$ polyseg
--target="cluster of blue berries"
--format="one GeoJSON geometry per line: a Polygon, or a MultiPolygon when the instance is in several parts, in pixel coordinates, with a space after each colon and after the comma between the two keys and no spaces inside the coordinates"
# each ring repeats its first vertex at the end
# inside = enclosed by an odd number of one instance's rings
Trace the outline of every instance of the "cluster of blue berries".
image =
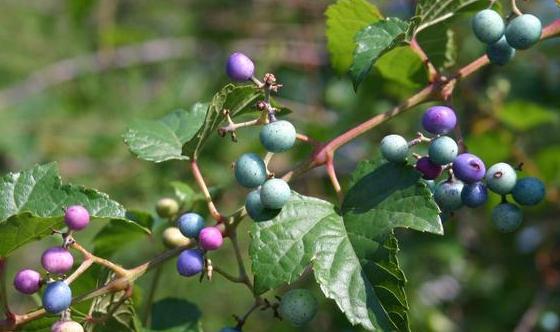
{"type": "Polygon", "coordinates": [[[472,28],[475,35],[479,40],[487,45],[487,49],[486,54],[491,62],[500,65],[504,65],[510,61],[514,56],[517,50],[525,50],[536,44],[540,39],[542,32],[542,23],[536,16],[529,14],[523,14],[514,18],[506,24],[500,14],[491,9],[486,9],[477,13],[472,20],[472,28]]]}
{"type": "Polygon", "coordinates": [[[446,106],[435,106],[428,109],[423,116],[422,121],[423,128],[429,133],[435,135],[430,139],[419,132],[419,137],[409,142],[400,135],[389,135],[383,138],[380,147],[382,156],[387,160],[394,163],[406,163],[410,148],[414,145],[425,141],[429,143],[428,156],[417,156],[416,167],[432,190],[434,198],[440,209],[445,214],[454,212],[463,206],[474,208],[481,206],[488,201],[488,190],[502,196],[502,202],[493,208],[492,221],[499,230],[505,232],[511,232],[518,228],[522,221],[522,213],[518,205],[508,202],[509,194],[517,204],[527,206],[536,205],[544,199],[545,189],[543,182],[534,177],[517,178],[517,171],[507,163],[498,163],[487,169],[483,161],[478,157],[470,153],[461,153],[458,145],[455,140],[447,136],[457,125],[457,118],[454,111],[446,106]],[[434,181],[442,175],[445,170],[450,176],[436,184],[434,181]]]}
{"type": "Polygon", "coordinates": [[[67,240],[70,233],[86,228],[90,220],[90,216],[87,210],[83,207],[79,205],[74,205],[67,208],[64,216],[64,220],[68,228],[65,238],[64,245],[50,248],[45,251],[41,257],[41,264],[47,273],[43,277],[41,273],[32,269],[23,269],[17,272],[13,282],[15,289],[24,294],[33,294],[39,291],[44,284],[46,286],[42,296],[42,303],[44,308],[48,313],[61,315],[61,319],[51,327],[51,331],[56,332],[79,332],[84,330],[79,323],[70,320],[67,310],[70,306],[72,301],[72,292],[69,286],[65,280],[65,274],[72,269],[74,262],[72,254],[68,251],[67,247],[70,242],[67,240]]]}

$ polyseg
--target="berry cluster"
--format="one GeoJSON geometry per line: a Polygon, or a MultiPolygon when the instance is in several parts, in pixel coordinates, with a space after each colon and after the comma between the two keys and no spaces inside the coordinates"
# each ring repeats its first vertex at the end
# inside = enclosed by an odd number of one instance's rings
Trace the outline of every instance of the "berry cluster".
{"type": "Polygon", "coordinates": [[[491,62],[500,65],[504,65],[510,61],[514,56],[517,50],[525,50],[536,44],[540,39],[542,32],[542,23],[536,16],[529,14],[523,14],[514,18],[506,24],[501,16],[495,11],[491,9],[486,9],[477,13],[472,20],[472,28],[475,35],[479,40],[487,45],[487,49],[486,54],[491,62]]]}
{"type": "Polygon", "coordinates": [[[502,202],[493,209],[492,220],[496,227],[503,232],[510,232],[518,228],[522,220],[522,213],[519,207],[515,204],[508,202],[507,195],[511,195],[518,204],[528,206],[537,204],[543,200],[545,195],[544,183],[535,177],[526,177],[518,180],[516,170],[507,163],[497,163],[486,170],[484,162],[478,156],[468,153],[461,153],[458,145],[455,140],[447,136],[457,125],[457,118],[454,111],[450,108],[445,106],[435,106],[428,109],[422,117],[422,126],[427,132],[434,135],[431,139],[420,132],[414,140],[408,142],[400,135],[389,135],[383,138],[380,147],[382,156],[391,163],[406,163],[410,148],[415,145],[424,142],[429,142],[428,155],[424,156],[415,155],[417,159],[415,166],[432,190],[436,202],[443,213],[452,213],[464,205],[473,208],[481,206],[488,201],[488,189],[493,192],[502,196],[502,202]],[[448,171],[448,178],[437,183],[433,182],[442,175],[444,171],[448,171]]]}
{"type": "Polygon", "coordinates": [[[61,315],[61,319],[52,326],[51,331],[56,332],[67,332],[71,331],[76,332],[83,331],[82,326],[78,323],[70,320],[68,309],[72,301],[72,292],[68,284],[65,280],[65,274],[72,269],[74,262],[73,255],[69,252],[68,247],[72,242],[71,234],[76,231],[86,228],[89,223],[90,216],[87,210],[83,207],[79,205],[74,205],[67,208],[64,216],[64,220],[68,228],[68,232],[64,234],[64,243],[62,246],[49,248],[41,255],[41,264],[47,273],[43,276],[37,271],[30,269],[23,269],[17,272],[13,282],[15,289],[24,294],[33,294],[39,291],[42,286],[46,285],[45,289],[42,296],[42,303],[44,308],[48,313],[61,315]]]}

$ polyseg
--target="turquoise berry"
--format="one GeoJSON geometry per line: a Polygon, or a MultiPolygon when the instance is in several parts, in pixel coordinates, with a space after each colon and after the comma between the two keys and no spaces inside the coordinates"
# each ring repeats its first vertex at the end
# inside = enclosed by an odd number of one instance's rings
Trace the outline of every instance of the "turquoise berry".
{"type": "Polygon", "coordinates": [[[253,153],[245,153],[239,158],[235,164],[235,176],[239,184],[245,187],[249,188],[253,188],[257,187],[261,185],[266,181],[267,177],[267,173],[266,166],[264,162],[257,154],[253,153]]]}
{"type": "Polygon", "coordinates": [[[277,209],[268,209],[263,206],[260,195],[260,190],[256,190],[252,191],[247,195],[245,206],[248,214],[254,221],[258,222],[262,221],[271,220],[279,214],[281,210],[277,209]]]}
{"type": "Polygon", "coordinates": [[[283,120],[279,120],[268,124],[263,127],[260,132],[260,141],[267,151],[275,153],[283,152],[288,150],[293,147],[296,140],[296,130],[294,126],[288,121],[283,120]]]}
{"type": "Polygon", "coordinates": [[[177,222],[177,226],[181,232],[185,237],[194,238],[198,238],[200,231],[205,227],[205,221],[203,217],[196,213],[185,213],[179,218],[177,222]]]}
{"type": "Polygon", "coordinates": [[[522,221],[523,217],[522,212],[519,207],[513,204],[509,203],[502,203],[493,208],[492,214],[492,221],[497,228],[499,230],[503,232],[511,232],[517,229],[520,225],[522,221]]]}
{"type": "Polygon", "coordinates": [[[445,165],[451,163],[456,157],[458,153],[458,146],[456,142],[451,138],[447,136],[442,136],[432,141],[429,148],[429,159],[434,163],[440,165],[445,165]]]}
{"type": "Polygon", "coordinates": [[[447,212],[451,212],[456,210],[460,208],[463,204],[461,197],[461,193],[464,186],[463,182],[456,180],[452,181],[446,180],[439,183],[436,188],[434,195],[434,199],[442,211],[447,212]]]}
{"type": "Polygon", "coordinates": [[[409,150],[408,143],[405,138],[399,135],[392,134],[384,137],[381,142],[380,148],[382,156],[387,160],[391,162],[398,163],[405,162],[409,150]]]}
{"type": "Polygon", "coordinates": [[[500,40],[492,44],[489,44],[487,48],[486,53],[491,63],[503,66],[513,59],[514,55],[515,57],[516,50],[509,45],[504,35],[500,40]]]}
{"type": "Polygon", "coordinates": [[[283,295],[278,309],[281,316],[295,326],[301,326],[312,320],[316,313],[318,308],[318,304],[317,301],[310,291],[305,289],[293,289],[283,295]]]}
{"type": "Polygon", "coordinates": [[[513,19],[506,27],[505,36],[509,45],[516,49],[528,49],[539,41],[542,33],[542,24],[539,18],[530,14],[524,14],[513,19]]]}
{"type": "Polygon", "coordinates": [[[545,187],[543,182],[537,178],[533,177],[526,177],[519,180],[516,184],[512,191],[512,195],[515,201],[521,205],[530,206],[535,205],[539,203],[544,199],[545,195],[545,187]]]}
{"type": "Polygon", "coordinates": [[[53,314],[57,314],[69,308],[71,304],[72,298],[72,292],[69,286],[63,281],[53,281],[55,282],[48,283],[42,297],[42,302],[44,309],[48,312],[53,314]]]}
{"type": "Polygon", "coordinates": [[[262,204],[265,208],[272,209],[281,209],[288,201],[291,196],[291,190],[288,184],[284,180],[280,179],[268,179],[262,186],[260,190],[260,197],[262,204]]]}
{"type": "Polygon", "coordinates": [[[498,194],[505,195],[510,193],[514,187],[516,183],[517,179],[517,175],[515,170],[509,164],[505,163],[498,163],[493,165],[488,169],[485,177],[488,188],[494,192],[498,194]]]}
{"type": "Polygon", "coordinates": [[[480,11],[473,17],[472,22],[472,28],[474,33],[479,40],[484,43],[489,44],[493,43],[499,40],[503,35],[505,30],[505,26],[504,21],[500,15],[496,11],[489,9],[484,10],[480,11]]]}

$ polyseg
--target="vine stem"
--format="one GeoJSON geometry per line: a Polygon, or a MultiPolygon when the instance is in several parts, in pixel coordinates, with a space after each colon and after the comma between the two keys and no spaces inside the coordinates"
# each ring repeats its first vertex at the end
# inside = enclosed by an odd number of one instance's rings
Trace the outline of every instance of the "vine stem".
{"type": "Polygon", "coordinates": [[[237,234],[235,229],[230,230],[229,237],[231,241],[234,251],[236,260],[238,265],[239,275],[239,279],[243,283],[253,292],[253,285],[247,273],[241,252],[237,238],[237,234]]]}
{"type": "Polygon", "coordinates": [[[429,82],[433,82],[437,80],[440,75],[439,71],[436,69],[423,49],[419,44],[417,41],[416,37],[413,37],[410,43],[410,46],[414,52],[418,55],[424,64],[428,72],[428,76],[429,82]]]}
{"type": "Polygon", "coordinates": [[[193,158],[191,161],[191,167],[193,175],[198,186],[202,192],[206,200],[209,211],[212,217],[219,223],[225,222],[225,217],[218,211],[213,201],[206,184],[204,178],[201,173],[196,159],[193,158]]]}
{"type": "Polygon", "coordinates": [[[343,195],[341,187],[337,177],[336,171],[334,165],[334,160],[332,156],[331,154],[326,164],[326,170],[332,185],[336,193],[339,203],[342,203],[343,199],[343,195]]]}
{"type": "Polygon", "coordinates": [[[79,244],[77,242],[73,242],[70,246],[74,249],[78,251],[83,255],[85,259],[81,266],[72,274],[73,280],[78,277],[81,273],[85,272],[89,266],[83,268],[84,263],[91,260],[91,263],[95,263],[105,267],[113,271],[117,276],[122,277],[127,275],[128,271],[122,267],[108,260],[94,255],[79,244]]]}

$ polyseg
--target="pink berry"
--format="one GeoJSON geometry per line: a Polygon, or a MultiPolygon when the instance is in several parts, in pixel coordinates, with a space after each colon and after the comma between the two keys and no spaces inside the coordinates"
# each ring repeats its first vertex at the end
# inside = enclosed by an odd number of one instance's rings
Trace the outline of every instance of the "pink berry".
{"type": "Polygon", "coordinates": [[[65,321],[59,321],[52,325],[51,330],[51,332],[83,332],[84,330],[82,326],[77,322],[69,320],[65,321]]]}
{"type": "Polygon", "coordinates": [[[72,230],[81,230],[85,228],[89,223],[90,217],[89,213],[83,206],[79,205],[72,205],[66,209],[64,217],[65,222],[68,227],[72,230]]]}
{"type": "Polygon", "coordinates": [[[15,288],[20,292],[26,294],[32,294],[38,291],[41,285],[41,277],[40,273],[34,270],[30,269],[21,269],[16,275],[13,283],[15,288]]]}
{"type": "Polygon", "coordinates": [[[223,243],[223,238],[222,234],[218,228],[214,227],[205,227],[200,231],[199,236],[199,242],[201,247],[206,250],[215,250],[219,248],[223,243]]]}
{"type": "Polygon", "coordinates": [[[49,272],[55,274],[63,274],[72,268],[74,262],[73,257],[70,252],[66,249],[61,247],[53,247],[46,250],[43,254],[41,258],[41,262],[43,267],[49,272]]]}

